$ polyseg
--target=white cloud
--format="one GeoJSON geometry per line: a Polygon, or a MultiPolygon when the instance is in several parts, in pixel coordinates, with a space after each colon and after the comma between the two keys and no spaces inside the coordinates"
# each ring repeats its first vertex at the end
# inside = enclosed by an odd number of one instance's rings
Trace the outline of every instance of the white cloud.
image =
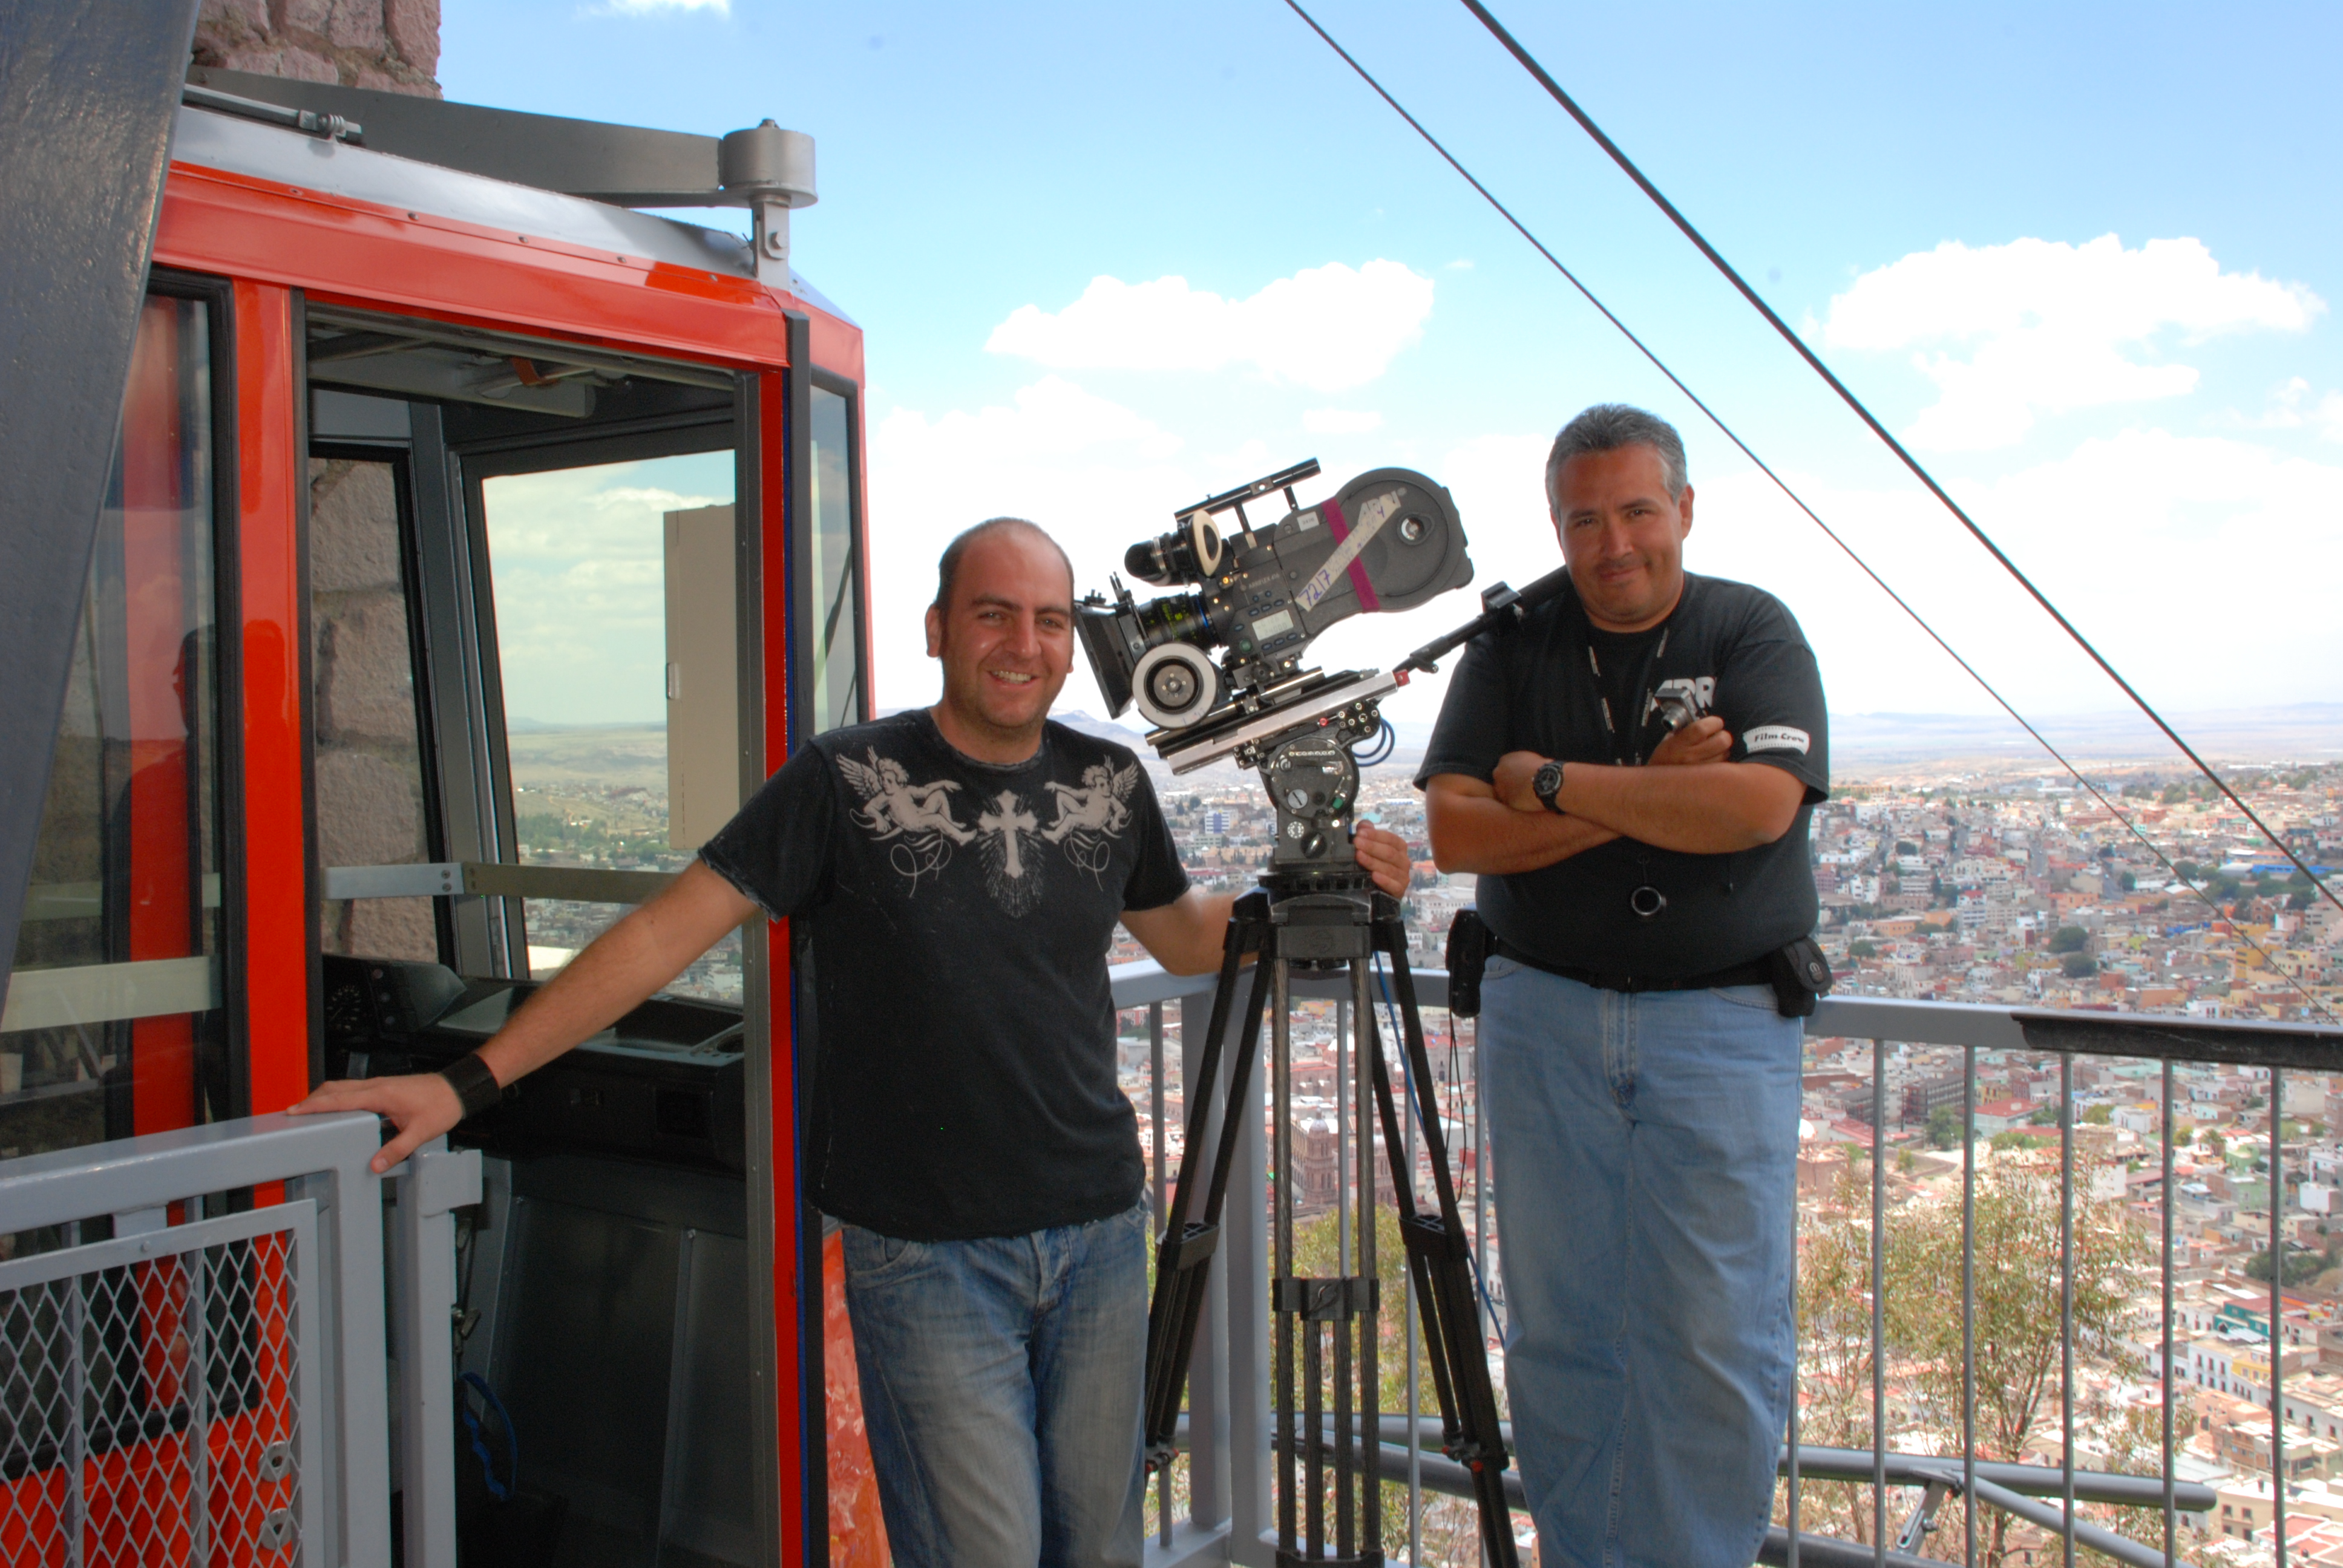
{"type": "Polygon", "coordinates": [[[2237,423],[2247,428],[2313,429],[2325,439],[2343,442],[2343,391],[2331,391],[2315,403],[2310,400],[2311,383],[2304,377],[2295,377],[2272,392],[2268,411],[2256,418],[2238,417],[2237,423]]]}
{"type": "Polygon", "coordinates": [[[1355,270],[1339,261],[1275,280],[1248,298],[1232,301],[1173,276],[1133,285],[1105,275],[1094,278],[1078,299],[1054,314],[1028,304],[1013,311],[989,337],[986,348],[1060,369],[1214,370],[1247,365],[1271,378],[1329,393],[1361,386],[1382,375],[1396,354],[1417,340],[1433,303],[1434,282],[1395,261],[1376,258],[1355,270]]]}
{"type": "Polygon", "coordinates": [[[1364,434],[1380,428],[1384,421],[1379,411],[1332,408],[1305,410],[1302,417],[1302,428],[1308,433],[1328,435],[1364,434]]]}
{"type": "Polygon", "coordinates": [[[665,608],[662,513],[731,501],[732,455],[717,452],[488,478],[483,487],[500,668],[508,714],[558,722],[657,721],[664,717],[665,608]]]}
{"type": "MultiPolygon", "coordinates": [[[[1170,528],[1174,508],[1204,495],[1206,487],[1179,460],[1182,439],[1137,413],[1054,375],[1019,389],[1006,404],[936,415],[898,407],[879,419],[870,433],[870,538],[884,542],[870,563],[878,705],[892,709],[932,702],[940,688],[936,667],[925,655],[921,628],[924,608],[933,594],[935,561],[952,535],[984,518],[1006,514],[1028,518],[1051,533],[1072,558],[1081,588],[1104,587],[1109,571],[1121,571],[1126,546],[1170,528]]],[[[1079,663],[1061,706],[1101,710],[1086,669],[1079,663]]]]}
{"type": "Polygon", "coordinates": [[[2022,439],[2037,414],[2186,395],[2197,386],[2197,369],[2164,357],[2159,345],[2170,335],[2187,346],[2220,334],[2254,330],[2303,331],[2326,307],[2308,288],[2224,270],[2200,241],[2191,238],[2152,240],[2130,251],[2112,233],[2081,246],[2031,238],[1976,248],[1951,241],[1863,275],[1829,306],[1822,334],[1829,347],[1859,350],[1915,349],[1914,365],[1938,386],[1941,396],[1906,432],[1916,445],[1941,450],[1992,448],[2022,439]]]}
{"type": "MultiPolygon", "coordinates": [[[[2343,626],[2315,613],[2300,585],[2329,579],[2343,565],[2343,467],[2295,457],[2248,441],[2149,430],[2127,430],[1986,484],[1954,484],[1964,508],[2149,699],[2176,711],[2332,700],[2332,670],[2343,667],[2343,626]]],[[[1985,711],[1990,701],[1761,476],[1744,468],[1700,484],[1700,508],[1685,555],[1691,568],[1759,583],[1789,603],[1815,647],[1833,708],[1845,711],[1985,711]]],[[[2119,709],[2127,701],[1936,502],[1913,487],[1853,491],[1795,471],[1787,476],[1817,512],[2029,716],[2119,709]]]]}

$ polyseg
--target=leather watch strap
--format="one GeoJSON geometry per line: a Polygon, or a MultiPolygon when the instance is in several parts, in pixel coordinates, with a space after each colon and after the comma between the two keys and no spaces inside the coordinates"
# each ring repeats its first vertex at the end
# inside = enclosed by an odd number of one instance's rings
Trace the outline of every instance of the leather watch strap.
{"type": "Polygon", "coordinates": [[[439,1073],[458,1093],[464,1119],[468,1120],[495,1106],[501,1096],[501,1089],[491,1070],[475,1051],[439,1070],[439,1073]]]}
{"type": "Polygon", "coordinates": [[[1562,815],[1568,815],[1558,804],[1557,798],[1564,778],[1564,766],[1559,760],[1550,760],[1541,766],[1533,779],[1533,792],[1549,811],[1562,815]]]}

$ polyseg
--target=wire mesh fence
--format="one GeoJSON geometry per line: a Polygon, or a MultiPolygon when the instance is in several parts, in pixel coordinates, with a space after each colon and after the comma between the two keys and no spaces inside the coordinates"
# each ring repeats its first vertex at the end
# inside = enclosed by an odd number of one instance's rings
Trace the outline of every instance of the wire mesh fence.
{"type": "Polygon", "coordinates": [[[312,1292],[313,1205],[300,1201],[75,1245],[0,1264],[0,1562],[15,1568],[106,1568],[298,1564],[317,1488],[303,1482],[315,1456],[315,1352],[307,1299],[312,1292]]]}

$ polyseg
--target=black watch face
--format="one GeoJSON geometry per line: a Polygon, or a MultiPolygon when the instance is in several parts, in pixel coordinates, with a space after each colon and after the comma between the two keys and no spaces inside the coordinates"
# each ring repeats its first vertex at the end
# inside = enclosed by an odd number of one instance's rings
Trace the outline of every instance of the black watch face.
{"type": "Polygon", "coordinates": [[[1534,793],[1550,806],[1562,783],[1563,769],[1559,762],[1548,761],[1541,767],[1534,778],[1533,784],[1534,793]]]}

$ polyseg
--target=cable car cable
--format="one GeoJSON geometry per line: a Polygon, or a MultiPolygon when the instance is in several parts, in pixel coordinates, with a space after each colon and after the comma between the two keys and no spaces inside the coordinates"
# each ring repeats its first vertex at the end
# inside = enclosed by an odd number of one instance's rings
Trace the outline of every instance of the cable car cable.
{"type": "MultiPolygon", "coordinates": [[[[2175,862],[2100,790],[1911,605],[1697,394],[1566,266],[1531,230],[1295,0],[1284,2],[1320,38],[1610,323],[1932,640],[2157,859],[2219,918],[2220,907],[2191,879],[2181,876],[2175,862]]],[[[2291,975],[2286,977],[2305,1001],[2332,1023],[2335,1015],[2291,975]]],[[[2241,930],[2237,934],[2276,970],[2267,950],[2241,930]]],[[[2213,781],[2235,800],[2216,775],[2213,781]]]]}
{"type": "Polygon", "coordinates": [[[2145,715],[2330,902],[2343,910],[2343,901],[2247,805],[1979,526],[1924,467],[1546,71],[1479,0],[1461,2],[1634,183],[1873,432],[2145,715]]]}

